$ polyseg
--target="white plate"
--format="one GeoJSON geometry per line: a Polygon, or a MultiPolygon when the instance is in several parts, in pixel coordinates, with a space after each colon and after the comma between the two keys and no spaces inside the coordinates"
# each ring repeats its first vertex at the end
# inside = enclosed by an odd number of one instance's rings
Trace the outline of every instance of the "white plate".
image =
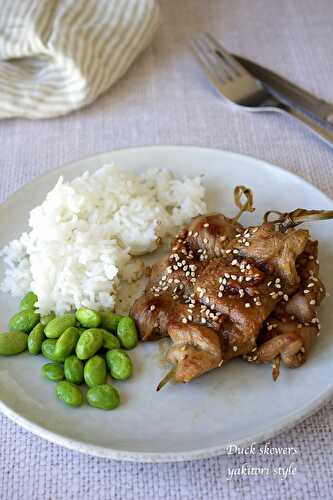
{"type": "MultiPolygon", "coordinates": [[[[237,360],[188,384],[167,386],[159,393],[155,393],[155,387],[165,370],[160,366],[157,343],[141,345],[133,353],[136,374],[132,381],[117,384],[122,396],[122,405],[114,412],[99,411],[86,405],[78,409],[67,408],[54,398],[52,383],[42,379],[39,372],[44,359],[24,354],[16,357],[0,359],[0,408],[8,416],[27,429],[49,440],[76,450],[108,458],[147,462],[177,461],[209,457],[223,453],[230,443],[243,444],[266,439],[306,417],[333,394],[333,348],[332,333],[333,313],[332,300],[328,297],[321,308],[322,332],[306,364],[295,371],[282,368],[280,377],[276,383],[271,380],[271,366],[253,366],[237,360]]],[[[0,207],[1,246],[27,228],[28,211],[41,201],[61,173],[68,179],[112,161],[129,170],[140,171],[152,167],[169,168],[178,175],[203,175],[208,195],[209,209],[235,214],[232,198],[233,187],[239,183],[253,188],[256,210],[255,214],[243,218],[244,222],[258,223],[267,209],[286,211],[299,207],[325,209],[333,209],[332,201],[304,180],[274,166],[255,159],[223,151],[190,147],[146,147],[118,151],[83,160],[61,168],[25,186],[0,207]]],[[[311,225],[312,235],[320,241],[321,273],[329,291],[333,288],[332,257],[333,247],[332,222],[318,222],[311,225]]],[[[7,319],[17,308],[18,302],[0,293],[0,328],[6,328],[7,319]]]]}

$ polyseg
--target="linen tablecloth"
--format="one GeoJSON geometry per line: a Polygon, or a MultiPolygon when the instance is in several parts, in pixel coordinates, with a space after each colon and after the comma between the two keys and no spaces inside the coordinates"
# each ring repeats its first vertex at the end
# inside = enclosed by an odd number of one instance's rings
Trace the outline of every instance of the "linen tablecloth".
{"type": "MultiPolygon", "coordinates": [[[[333,54],[332,31],[333,5],[331,0],[265,0],[206,0],[161,0],[163,23],[152,45],[134,64],[127,74],[110,92],[88,108],[63,118],[37,122],[14,120],[0,122],[0,201],[4,200],[8,195],[31,179],[63,163],[100,152],[128,146],[152,144],[188,144],[215,147],[252,155],[277,164],[304,177],[329,195],[333,196],[333,151],[305,130],[284,117],[264,115],[257,116],[234,111],[224,105],[202,77],[186,46],[192,33],[204,30],[214,33],[228,48],[273,68],[326,99],[333,101],[333,54]]],[[[293,429],[270,440],[270,446],[296,447],[299,452],[294,461],[287,456],[259,457],[226,456],[195,462],[153,465],[122,463],[82,455],[49,443],[25,431],[0,415],[0,500],[37,499],[64,500],[127,499],[148,500],[153,499],[212,500],[225,498],[268,499],[332,499],[333,481],[333,401],[293,429]],[[246,462],[254,466],[288,466],[292,460],[295,464],[297,473],[284,481],[274,476],[243,476],[228,481],[228,467],[239,467],[246,462]]]]}

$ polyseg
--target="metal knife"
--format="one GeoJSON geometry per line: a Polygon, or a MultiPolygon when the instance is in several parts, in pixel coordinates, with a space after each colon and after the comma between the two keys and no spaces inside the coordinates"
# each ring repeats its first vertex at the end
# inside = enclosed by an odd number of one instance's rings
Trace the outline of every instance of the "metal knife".
{"type": "Polygon", "coordinates": [[[333,104],[330,103],[318,98],[279,75],[245,58],[232,54],[251,74],[257,78],[274,93],[287,100],[318,119],[322,122],[328,125],[333,125],[333,104]]]}

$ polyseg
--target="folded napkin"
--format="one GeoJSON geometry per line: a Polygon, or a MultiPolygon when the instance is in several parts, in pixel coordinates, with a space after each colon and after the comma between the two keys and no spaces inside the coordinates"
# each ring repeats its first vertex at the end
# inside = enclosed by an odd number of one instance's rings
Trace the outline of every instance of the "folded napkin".
{"type": "Polygon", "coordinates": [[[19,116],[30,118],[42,118],[58,116],[91,103],[124,74],[137,55],[149,44],[158,24],[158,8],[154,0],[3,0],[1,4],[0,23],[0,118],[19,116]]]}

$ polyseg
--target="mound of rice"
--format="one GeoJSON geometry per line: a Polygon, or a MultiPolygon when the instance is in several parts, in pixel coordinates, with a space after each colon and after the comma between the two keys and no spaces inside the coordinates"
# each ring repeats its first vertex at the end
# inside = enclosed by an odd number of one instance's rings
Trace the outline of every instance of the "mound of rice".
{"type": "Polygon", "coordinates": [[[130,283],[142,276],[144,268],[142,261],[137,256],[154,251],[158,245],[158,239],[172,235],[194,215],[207,212],[204,198],[205,193],[200,178],[177,180],[169,171],[151,170],[141,175],[130,174],[113,165],[107,165],[92,173],[86,173],[67,184],[62,177],[47,195],[45,201],[30,212],[30,232],[22,234],[20,238],[9,243],[1,252],[6,268],[1,290],[21,297],[29,290],[33,290],[39,298],[38,307],[42,315],[54,310],[58,314],[83,305],[98,309],[114,309],[121,280],[130,283]]]}

